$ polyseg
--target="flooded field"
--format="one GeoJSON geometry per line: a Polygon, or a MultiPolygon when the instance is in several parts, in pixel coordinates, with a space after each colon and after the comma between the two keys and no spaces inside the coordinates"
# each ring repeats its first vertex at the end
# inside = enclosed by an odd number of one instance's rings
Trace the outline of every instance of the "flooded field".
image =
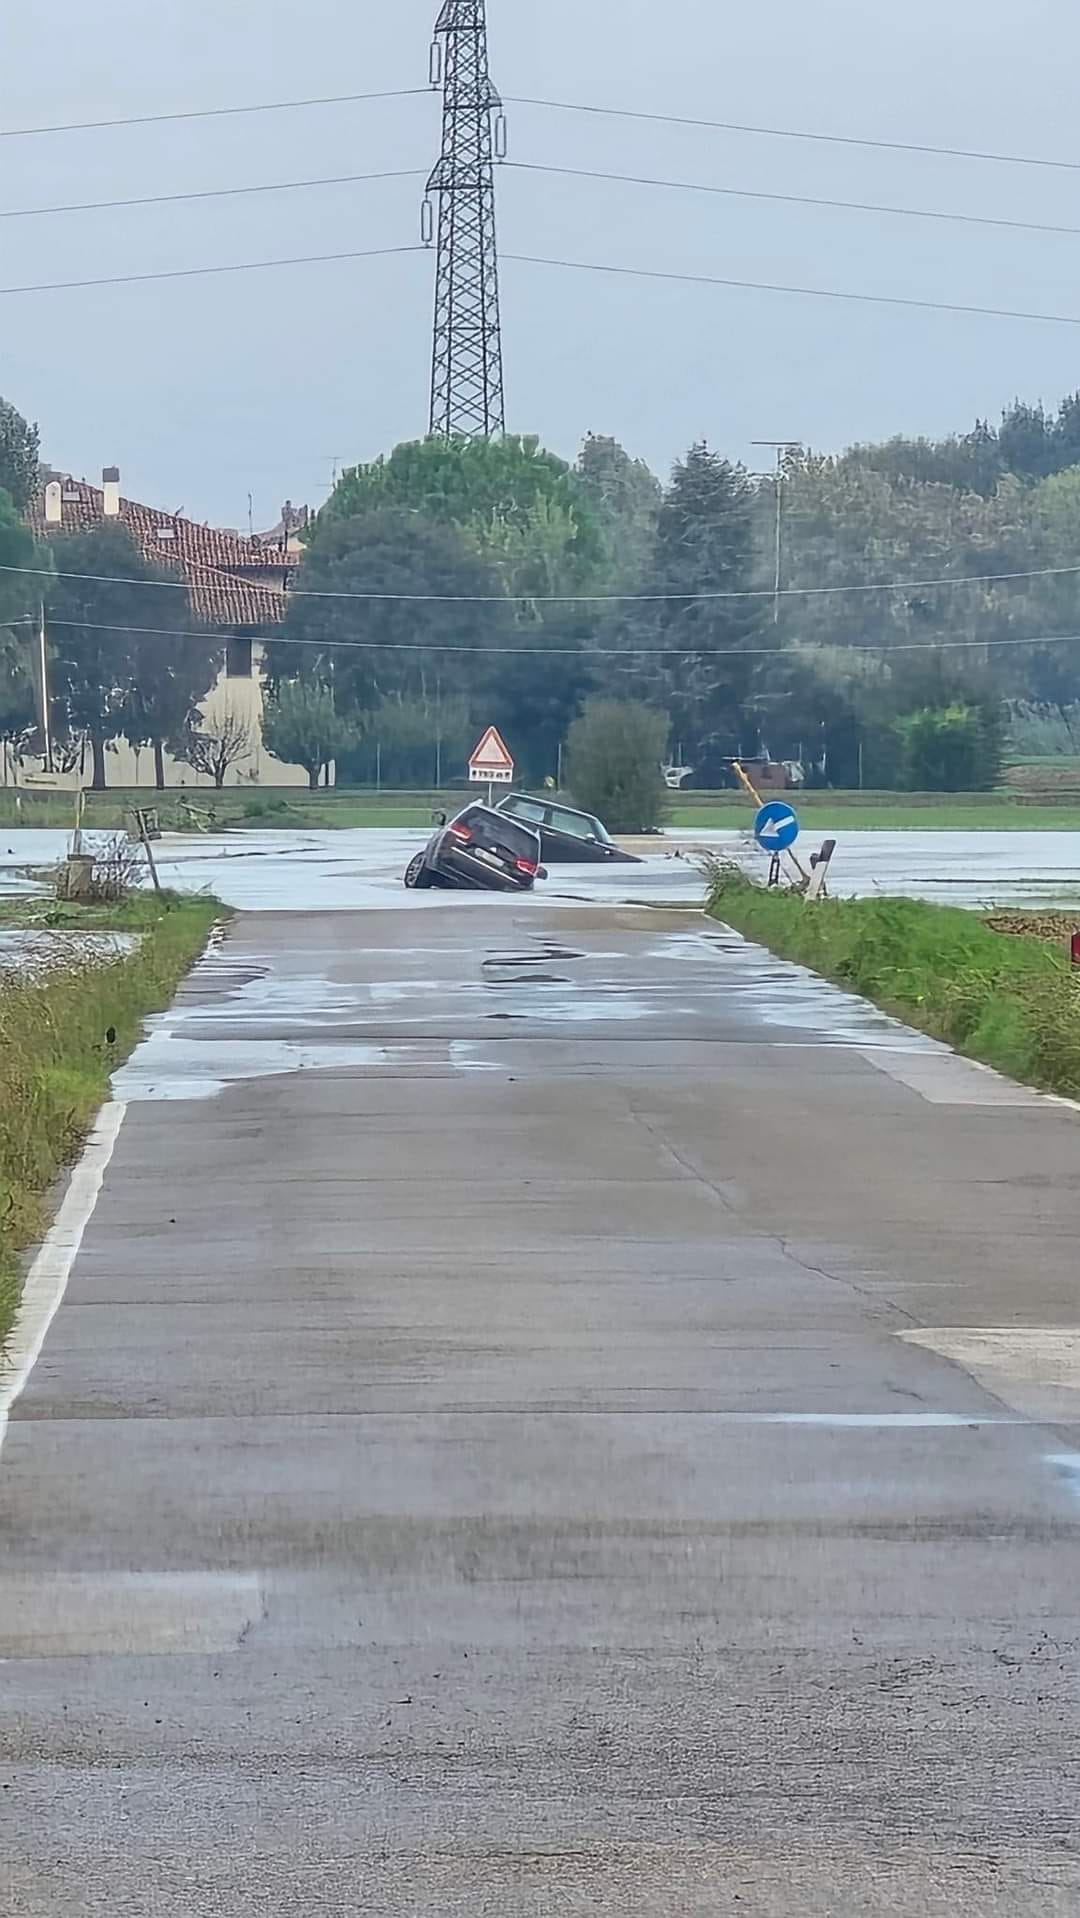
{"type": "MultiPolygon", "coordinates": [[[[406,908],[421,911],[439,910],[440,893],[405,892],[401,882],[405,864],[426,839],[424,831],[376,828],[352,831],[234,832],[203,838],[169,836],[155,849],[162,882],[179,890],[212,892],[237,910],[288,911],[406,908]]],[[[1080,904],[1080,832],[846,832],[840,826],[832,889],[842,896],[907,896],[979,910],[999,906],[1055,907],[1080,904]]],[[[556,868],[537,895],[565,902],[695,903],[704,887],[695,853],[710,853],[735,860],[747,871],[764,873],[765,861],[746,831],[667,834],[640,866],[556,868]]],[[[26,869],[48,867],[62,857],[68,841],[64,831],[8,830],[0,834],[0,896],[27,890],[26,869]]],[[[804,858],[828,835],[820,827],[799,842],[804,858]]]]}

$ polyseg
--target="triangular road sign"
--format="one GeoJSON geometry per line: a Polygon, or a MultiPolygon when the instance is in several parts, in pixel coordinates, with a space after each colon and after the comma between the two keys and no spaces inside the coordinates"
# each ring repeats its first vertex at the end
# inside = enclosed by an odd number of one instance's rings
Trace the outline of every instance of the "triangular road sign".
{"type": "Polygon", "coordinates": [[[470,756],[469,769],[472,778],[506,782],[513,779],[514,761],[498,730],[492,726],[486,732],[470,756]]]}

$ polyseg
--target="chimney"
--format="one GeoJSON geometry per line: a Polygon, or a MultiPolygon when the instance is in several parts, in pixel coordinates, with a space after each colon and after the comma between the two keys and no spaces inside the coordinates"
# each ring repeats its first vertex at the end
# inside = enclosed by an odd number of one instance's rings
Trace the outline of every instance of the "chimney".
{"type": "Polygon", "coordinates": [[[62,489],[60,483],[54,480],[46,485],[44,496],[44,513],[46,526],[60,526],[63,520],[62,489]]]}
{"type": "Polygon", "coordinates": [[[116,466],[103,469],[102,479],[103,483],[103,512],[105,517],[118,517],[120,513],[120,470],[116,466]]]}

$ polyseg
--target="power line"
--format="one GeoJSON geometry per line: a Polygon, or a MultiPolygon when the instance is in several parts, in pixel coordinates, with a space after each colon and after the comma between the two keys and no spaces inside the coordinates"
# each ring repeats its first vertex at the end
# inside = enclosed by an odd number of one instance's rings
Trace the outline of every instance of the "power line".
{"type": "Polygon", "coordinates": [[[1053,314],[899,296],[740,279],[538,256],[504,253],[503,259],[517,263],[614,276],[789,295],[863,304],[892,306],[900,308],[1080,327],[1080,316],[1053,314]]]}
{"type": "Polygon", "coordinates": [[[0,287],[0,297],[32,293],[88,289],[260,271],[278,268],[344,262],[422,253],[428,250],[419,243],[382,248],[256,261],[232,262],[219,265],[153,271],[148,273],[113,275],[83,279],[0,287]]]}
{"type": "Polygon", "coordinates": [[[408,89],[385,90],[374,92],[312,97],[260,103],[196,109],[21,128],[0,129],[0,139],[11,139],[67,133],[269,113],[414,97],[429,94],[429,87],[413,87],[408,89]]]}
{"type": "Polygon", "coordinates": [[[278,193],[304,189],[424,177],[425,169],[411,168],[369,173],[332,176],[211,189],[24,208],[0,209],[0,219],[15,219],[154,206],[196,201],[278,193]]]}
{"type": "Polygon", "coordinates": [[[505,165],[511,170],[690,192],[807,207],[889,215],[1051,235],[1080,236],[1080,227],[1068,225],[1017,220],[966,213],[747,189],[697,182],[508,160],[505,165]]]}
{"type": "MultiPolygon", "coordinates": [[[[1080,316],[1049,313],[854,291],[750,280],[542,256],[503,253],[503,261],[578,272],[801,297],[1066,326],[1080,326],[1080,316]]],[[[282,258],[68,280],[0,287],[0,297],[140,284],[425,253],[431,250],[419,243],[391,247],[282,258]]]]}
{"type": "MultiPolygon", "coordinates": [[[[510,160],[503,163],[506,170],[688,192],[806,207],[858,212],[1060,236],[1080,237],[1079,226],[1011,219],[960,212],[785,193],[652,176],[510,160]]],[[[427,169],[403,168],[394,170],[293,179],[237,186],[30,207],[0,209],[0,221],[106,211],[273,194],[423,177],[427,169]]]]}
{"type": "Polygon", "coordinates": [[[891,140],[691,117],[657,112],[520,96],[506,96],[511,103],[600,117],[618,118],[695,128],[844,146],[1075,172],[1080,170],[1080,161],[1075,161],[932,144],[891,140]]]}
{"type": "MultiPolygon", "coordinates": [[[[810,646],[799,651],[783,646],[758,648],[618,647],[477,646],[367,640],[276,638],[263,636],[258,641],[263,645],[302,646],[327,651],[352,650],[480,655],[490,658],[508,656],[637,658],[648,657],[786,657],[798,662],[817,649],[810,646]]],[[[1060,644],[1080,641],[1080,632],[1019,638],[955,639],[902,642],[891,644],[860,643],[842,648],[848,653],[888,655],[908,652],[1060,644]]],[[[48,617],[48,627],[205,642],[219,638],[224,646],[225,638],[210,631],[179,631],[48,617]]]]}
{"type": "MultiPolygon", "coordinates": [[[[449,604],[641,604],[743,601],[775,598],[775,587],[766,588],[678,593],[665,592],[629,594],[449,594],[336,591],[291,587],[287,597],[365,603],[449,604]]],[[[1055,577],[1072,577],[1080,574],[1080,563],[1020,571],[808,587],[781,587],[781,598],[818,598],[867,593],[924,591],[933,589],[1018,582],[1055,577]]],[[[60,570],[0,565],[1,574],[74,581],[82,583],[130,585],[169,590],[189,591],[187,583],[181,579],[132,580],[129,576],[110,576],[60,570]]]]}
{"type": "MultiPolygon", "coordinates": [[[[507,96],[512,103],[557,111],[767,137],[1054,170],[1080,171],[1080,162],[1040,156],[778,127],[526,96],[507,96]]],[[[318,96],[84,121],[0,129],[0,139],[42,137],[48,135],[310,109],[430,95],[429,86],[361,93],[318,96]]]]}

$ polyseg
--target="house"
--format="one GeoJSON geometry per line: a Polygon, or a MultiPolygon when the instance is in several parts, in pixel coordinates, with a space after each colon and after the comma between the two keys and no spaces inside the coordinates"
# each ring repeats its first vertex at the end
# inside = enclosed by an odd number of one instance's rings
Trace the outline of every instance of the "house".
{"type": "MultiPolygon", "coordinates": [[[[124,525],[146,560],[163,571],[174,572],[186,584],[194,617],[222,635],[223,664],[220,678],[204,703],[204,711],[226,708],[247,723],[255,745],[250,760],[230,769],[230,784],[307,785],[307,776],[301,769],[285,766],[266,752],[261,736],[263,644],[284,621],[287,588],[301,561],[303,548],[299,534],[309,514],[286,503],[279,526],[271,534],[243,536],[124,498],[118,468],[105,468],[100,486],[55,473],[45,473],[40,491],[26,515],[35,536],[44,541],[66,532],[83,531],[112,518],[124,525]]],[[[147,755],[138,753],[120,739],[109,752],[109,781],[118,788],[153,783],[147,755]]],[[[208,783],[188,766],[166,757],[166,777],[169,785],[208,783]]]]}

